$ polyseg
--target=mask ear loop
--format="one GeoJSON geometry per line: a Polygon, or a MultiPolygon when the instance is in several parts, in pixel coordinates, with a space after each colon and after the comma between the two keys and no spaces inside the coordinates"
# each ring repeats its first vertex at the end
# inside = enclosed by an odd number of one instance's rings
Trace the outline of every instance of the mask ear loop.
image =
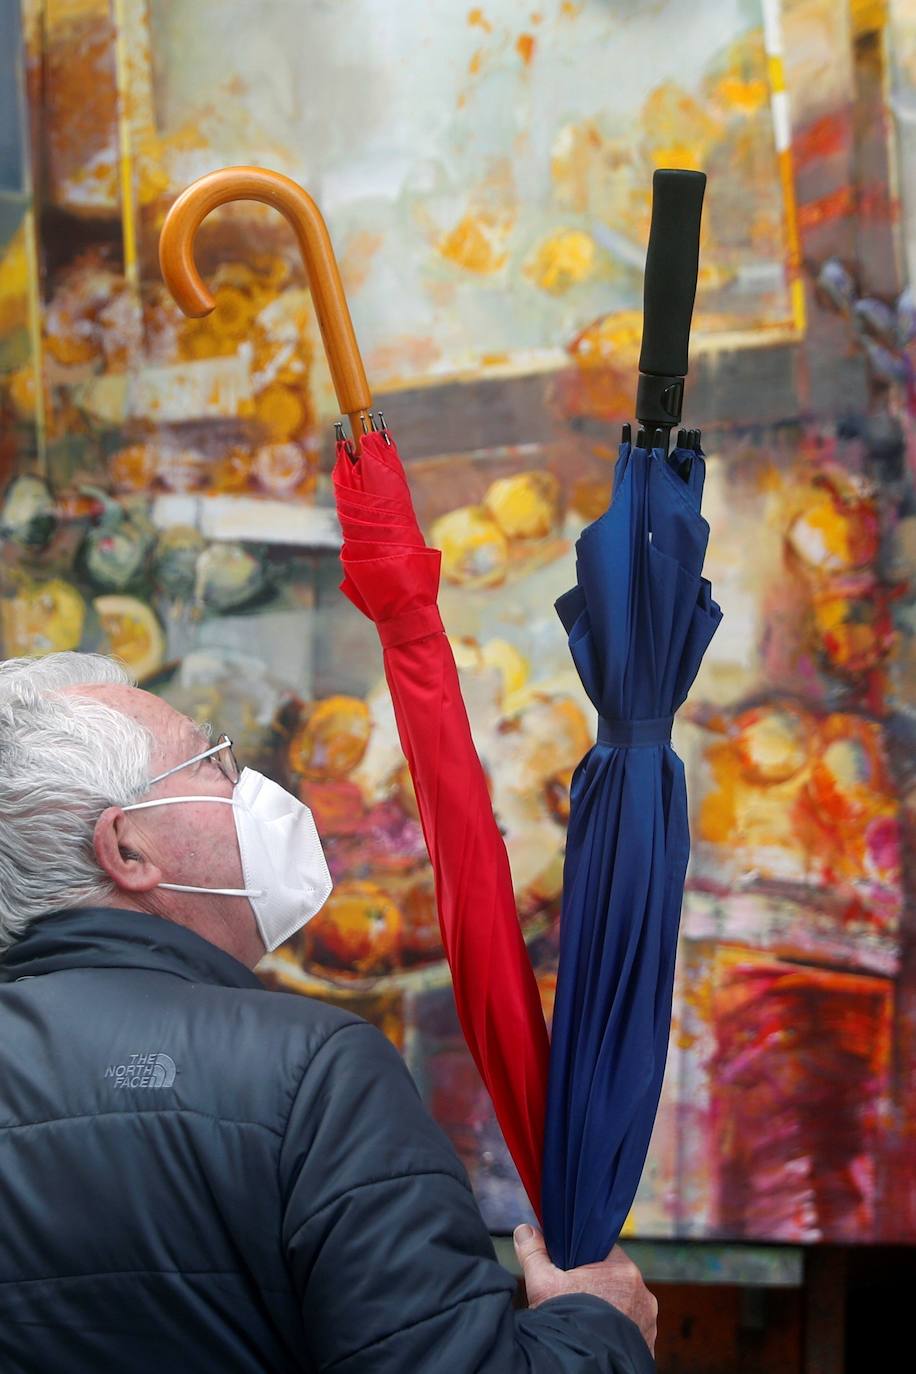
{"type": "Polygon", "coordinates": [[[229,895],[247,897],[262,897],[266,895],[266,889],[234,889],[208,888],[196,886],[167,883],[161,883],[157,886],[164,889],[192,893],[208,893],[218,895],[229,895]]]}
{"type": "MultiPolygon", "coordinates": [[[[124,812],[193,801],[213,802],[233,806],[239,805],[233,799],[202,795],[187,795],[189,796],[157,799],[128,805],[121,808],[124,812]]],[[[249,897],[262,897],[266,895],[266,889],[219,889],[169,883],[161,883],[157,885],[163,889],[185,892],[249,897]]]]}
{"type": "Polygon", "coordinates": [[[186,796],[157,799],[122,806],[121,810],[126,812],[139,809],[143,809],[187,802],[213,802],[233,806],[239,804],[233,799],[207,795],[186,795],[186,796]]]}

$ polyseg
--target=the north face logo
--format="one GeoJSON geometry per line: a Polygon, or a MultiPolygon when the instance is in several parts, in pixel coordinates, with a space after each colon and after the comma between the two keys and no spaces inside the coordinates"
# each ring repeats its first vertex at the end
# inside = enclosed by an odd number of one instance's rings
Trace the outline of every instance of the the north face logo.
{"type": "Polygon", "coordinates": [[[168,1088],[174,1083],[176,1072],[176,1064],[169,1055],[161,1052],[132,1053],[125,1063],[108,1065],[104,1077],[114,1079],[114,1088],[168,1088]]]}

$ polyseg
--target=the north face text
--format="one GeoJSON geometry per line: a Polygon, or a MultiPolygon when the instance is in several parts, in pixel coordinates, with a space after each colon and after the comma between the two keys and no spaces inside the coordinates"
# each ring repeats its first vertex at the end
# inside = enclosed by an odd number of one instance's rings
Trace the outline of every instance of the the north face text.
{"type": "Polygon", "coordinates": [[[108,1065],[104,1077],[114,1079],[114,1088],[167,1088],[173,1084],[176,1074],[176,1065],[170,1056],[162,1052],[132,1053],[125,1063],[108,1065]]]}

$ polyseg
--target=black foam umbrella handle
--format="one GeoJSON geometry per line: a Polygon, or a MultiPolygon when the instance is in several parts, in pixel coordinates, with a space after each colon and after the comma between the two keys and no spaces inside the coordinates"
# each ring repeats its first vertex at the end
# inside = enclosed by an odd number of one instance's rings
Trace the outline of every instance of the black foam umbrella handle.
{"type": "Polygon", "coordinates": [[[648,429],[658,424],[670,429],[681,417],[684,378],[687,373],[690,328],[697,284],[701,214],[706,181],[705,174],[695,171],[662,169],[654,173],[651,224],[644,279],[644,310],[637,417],[648,429]]]}

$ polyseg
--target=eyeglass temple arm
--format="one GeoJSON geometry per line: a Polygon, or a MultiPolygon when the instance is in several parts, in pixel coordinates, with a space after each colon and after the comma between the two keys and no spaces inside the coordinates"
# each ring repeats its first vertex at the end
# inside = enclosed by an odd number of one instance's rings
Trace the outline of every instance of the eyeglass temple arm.
{"type": "Polygon", "coordinates": [[[228,735],[222,735],[215,745],[149,780],[150,787],[170,776],[227,748],[233,751],[233,743],[228,735]]]}

